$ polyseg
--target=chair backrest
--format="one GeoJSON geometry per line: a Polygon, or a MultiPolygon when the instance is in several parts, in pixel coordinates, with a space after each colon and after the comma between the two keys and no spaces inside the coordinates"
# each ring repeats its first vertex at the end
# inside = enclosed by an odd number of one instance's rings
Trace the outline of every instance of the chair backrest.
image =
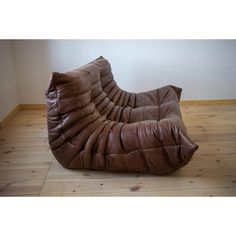
{"type": "Polygon", "coordinates": [[[91,77],[93,81],[92,98],[94,101],[99,94],[100,94],[103,99],[106,97],[112,102],[116,105],[122,107],[134,107],[135,105],[135,93],[131,93],[121,89],[119,87],[114,79],[111,67],[109,61],[102,57],[100,57],[95,60],[82,67],[81,67],[77,70],[84,70],[91,74],[91,77]],[[100,78],[99,77],[99,72],[100,74],[100,78]],[[104,92],[103,94],[100,93],[104,92]],[[99,84],[99,78],[100,82],[99,84]]]}

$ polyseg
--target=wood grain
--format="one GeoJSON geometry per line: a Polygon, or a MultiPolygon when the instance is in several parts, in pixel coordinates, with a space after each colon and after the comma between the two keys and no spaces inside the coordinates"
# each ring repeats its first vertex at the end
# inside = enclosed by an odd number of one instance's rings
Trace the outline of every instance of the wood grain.
{"type": "Polygon", "coordinates": [[[3,129],[5,127],[9,120],[11,120],[17,113],[20,109],[20,107],[18,104],[16,107],[3,118],[0,120],[0,129],[3,129]]]}
{"type": "Polygon", "coordinates": [[[227,104],[219,105],[214,104],[210,105],[184,105],[181,107],[183,118],[190,136],[195,141],[199,144],[199,148],[190,162],[187,166],[168,176],[157,176],[135,173],[118,173],[83,170],[69,170],[62,167],[55,159],[52,154],[48,145],[45,110],[20,110],[8,123],[0,132],[0,195],[5,196],[236,196],[236,105],[231,103],[227,104]]]}

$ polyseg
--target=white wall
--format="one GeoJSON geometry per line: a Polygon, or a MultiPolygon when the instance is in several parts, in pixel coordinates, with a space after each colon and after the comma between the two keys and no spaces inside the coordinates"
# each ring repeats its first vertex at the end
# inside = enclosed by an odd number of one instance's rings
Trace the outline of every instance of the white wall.
{"type": "Polygon", "coordinates": [[[12,41],[13,48],[13,52],[15,64],[15,68],[17,80],[19,99],[19,103],[23,104],[32,103],[44,103],[44,95],[49,81],[50,73],[54,70],[51,66],[50,57],[51,57],[50,53],[49,42],[45,40],[22,40],[18,41],[12,41]]]}
{"type": "Polygon", "coordinates": [[[152,89],[169,84],[172,84],[183,88],[182,99],[225,99],[236,98],[236,40],[46,40],[42,41],[36,40],[26,40],[24,41],[15,41],[13,44],[18,83],[19,81],[19,93],[20,103],[40,103],[44,102],[44,92],[47,86],[50,74],[53,71],[64,72],[78,67],[102,55],[110,61],[116,81],[122,89],[138,92],[152,89]]]}
{"type": "Polygon", "coordinates": [[[0,120],[1,120],[11,111],[15,108],[18,103],[17,89],[17,85],[15,75],[14,68],[14,64],[12,56],[12,52],[11,45],[10,41],[4,40],[0,40],[0,120]]]}

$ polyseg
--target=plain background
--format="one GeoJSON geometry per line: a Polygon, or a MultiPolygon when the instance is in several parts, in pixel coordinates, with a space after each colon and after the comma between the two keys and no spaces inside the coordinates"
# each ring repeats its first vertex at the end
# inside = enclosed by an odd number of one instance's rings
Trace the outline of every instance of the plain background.
{"type": "Polygon", "coordinates": [[[109,60],[111,64],[115,80],[122,89],[133,92],[138,92],[150,90],[170,84],[183,88],[182,99],[231,99],[236,97],[236,40],[16,40],[12,41],[4,41],[0,42],[1,55],[0,57],[1,61],[0,65],[1,83],[0,93],[5,101],[1,110],[1,116],[10,111],[18,103],[28,104],[33,103],[45,103],[45,99],[44,95],[48,84],[50,75],[52,71],[65,72],[77,68],[95,59],[100,56],[103,56],[109,60]]]}
{"type": "Polygon", "coordinates": [[[10,42],[5,40],[0,40],[0,120],[6,115],[14,109],[18,103],[19,99],[17,88],[17,84],[15,72],[13,56],[12,49],[10,42]]]}
{"type": "Polygon", "coordinates": [[[103,56],[109,60],[111,64],[115,79],[121,88],[133,92],[138,92],[152,89],[169,84],[173,84],[183,88],[183,99],[213,99],[236,98],[235,87],[236,89],[236,40],[132,40],[58,40],[54,41],[18,41],[13,43],[14,55],[16,66],[16,72],[18,83],[20,103],[40,103],[44,102],[43,93],[47,86],[49,77],[52,71],[65,72],[79,67],[95,59],[100,56],[103,56]]]}

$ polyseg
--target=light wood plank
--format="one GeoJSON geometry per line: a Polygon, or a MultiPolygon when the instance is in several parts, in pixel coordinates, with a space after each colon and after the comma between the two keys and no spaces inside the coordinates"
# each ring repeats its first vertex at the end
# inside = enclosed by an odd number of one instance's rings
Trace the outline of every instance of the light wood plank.
{"type": "Polygon", "coordinates": [[[56,161],[51,152],[48,143],[46,121],[46,114],[45,110],[20,110],[7,124],[0,132],[0,195],[7,196],[124,196],[236,196],[236,105],[232,104],[222,103],[225,105],[185,105],[181,107],[182,115],[190,137],[199,144],[199,148],[188,165],[172,174],[168,176],[157,176],[135,173],[119,173],[83,170],[69,170],[64,168],[56,161]]]}
{"type": "Polygon", "coordinates": [[[129,196],[136,197],[141,196],[139,197],[152,196],[158,196],[162,197],[169,196],[177,197],[181,196],[185,197],[198,196],[207,196],[211,197],[228,196],[235,196],[236,188],[234,187],[209,187],[207,188],[203,188],[197,189],[199,188],[191,189],[193,188],[178,190],[180,189],[174,190],[175,189],[169,190],[151,190],[145,191],[141,189],[136,190],[138,191],[129,190],[131,191],[115,192],[104,192],[106,191],[101,192],[101,191],[94,193],[86,193],[76,192],[76,189],[72,192],[65,192],[60,196],[103,196],[101,197],[108,196],[122,196],[120,197],[129,196]]]}
{"type": "Polygon", "coordinates": [[[52,181],[46,181],[40,194],[45,196],[50,195],[59,195],[61,196],[76,192],[79,194],[94,194],[98,192],[109,192],[113,193],[118,192],[135,192],[141,190],[146,192],[151,191],[169,191],[173,190],[175,191],[179,190],[180,191],[188,189],[202,189],[206,188],[227,187],[236,187],[236,176],[224,176],[198,177],[180,177],[175,176],[159,177],[148,177],[150,178],[135,177],[137,178],[115,179],[85,179],[81,180],[59,181],[56,180],[52,181]]]}

